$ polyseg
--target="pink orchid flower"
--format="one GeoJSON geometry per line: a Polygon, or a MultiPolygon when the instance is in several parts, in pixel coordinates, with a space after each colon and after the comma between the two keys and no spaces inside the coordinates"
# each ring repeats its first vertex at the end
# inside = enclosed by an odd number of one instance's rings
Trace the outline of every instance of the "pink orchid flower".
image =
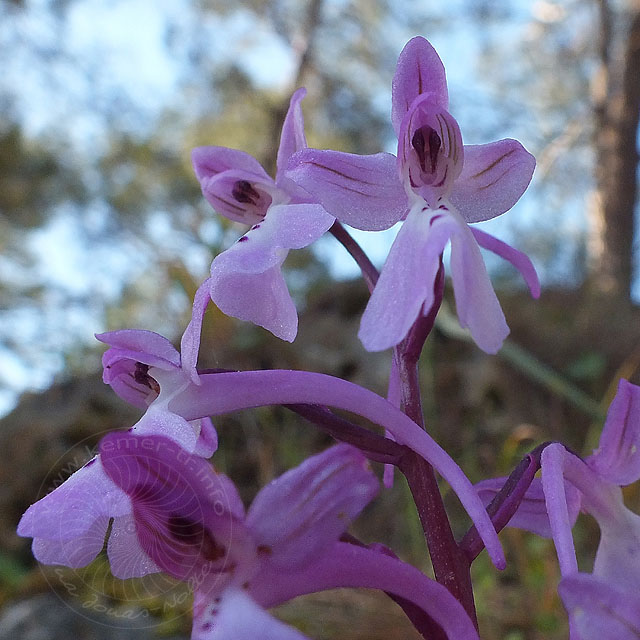
{"type": "Polygon", "coordinates": [[[416,37],[409,41],[400,55],[392,86],[392,122],[398,138],[398,156],[385,153],[362,156],[328,150],[305,149],[294,155],[290,161],[288,175],[316,198],[338,220],[361,230],[381,230],[403,221],[362,319],[359,335],[366,349],[376,352],[398,344],[421,313],[427,315],[435,301],[434,284],[445,245],[451,245],[451,269],[458,315],[461,325],[469,328],[477,344],[486,352],[496,353],[508,333],[504,316],[489,279],[479,247],[493,251],[513,264],[520,270],[535,297],[539,296],[539,283],[533,266],[525,255],[486,233],[467,225],[495,218],[512,207],[529,185],[536,161],[517,141],[508,139],[484,145],[463,145],[459,126],[448,110],[448,94],[444,66],[433,48],[424,38],[416,37]]]}
{"type": "Polygon", "coordinates": [[[287,178],[285,168],[292,153],[307,147],[300,103],[307,91],[299,89],[293,94],[283,127],[277,158],[276,180],[270,177],[253,157],[241,151],[220,147],[198,147],[192,151],[193,166],[205,197],[218,213],[232,220],[252,226],[232,247],[217,256],[212,262],[209,286],[211,299],[225,314],[263,326],[281,339],[293,341],[297,332],[297,313],[281,271],[281,267],[290,249],[298,249],[308,246],[328,230],[335,219],[305,191],[287,178]]]}
{"type": "Polygon", "coordinates": [[[233,484],[202,459],[186,453],[174,442],[158,436],[142,437],[131,434],[111,434],[102,439],[101,454],[107,475],[131,498],[139,544],[163,571],[189,584],[195,595],[192,640],[212,640],[261,637],[303,640],[306,636],[271,617],[265,609],[300,595],[330,588],[359,586],[381,589],[412,601],[440,624],[449,638],[477,640],[477,631],[459,603],[446,589],[408,565],[379,551],[338,542],[348,525],[377,494],[378,482],[360,451],[342,443],[308,459],[261,489],[246,513],[233,484]]]}
{"type": "MultiPolygon", "coordinates": [[[[59,564],[75,568],[88,565],[102,549],[109,522],[113,518],[107,550],[112,572],[118,578],[137,577],[160,570],[141,548],[135,535],[130,499],[105,474],[100,455],[96,455],[58,487],[27,509],[18,526],[18,535],[34,538],[32,546],[34,556],[43,564],[59,564]]],[[[202,294],[194,302],[194,319],[183,336],[183,357],[165,337],[149,331],[123,330],[100,334],[97,338],[111,346],[103,355],[104,379],[123,399],[146,411],[140,421],[129,430],[133,433],[147,435],[154,434],[170,438],[186,450],[204,458],[210,458],[217,448],[217,434],[209,417],[188,421],[168,409],[168,404],[175,394],[196,379],[195,366],[198,344],[192,340],[194,325],[198,330],[204,308],[202,294]]]]}

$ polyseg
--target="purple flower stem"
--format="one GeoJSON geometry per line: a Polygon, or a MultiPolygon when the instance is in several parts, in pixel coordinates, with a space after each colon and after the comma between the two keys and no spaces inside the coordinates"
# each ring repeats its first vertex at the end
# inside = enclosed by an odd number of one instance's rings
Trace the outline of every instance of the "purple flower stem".
{"type": "MultiPolygon", "coordinates": [[[[398,466],[407,479],[425,535],[436,579],[448,589],[461,603],[476,626],[477,622],[470,572],[470,561],[455,540],[432,466],[415,452],[407,450],[398,466]]],[[[433,327],[444,293],[444,271],[441,259],[440,269],[434,284],[434,302],[428,314],[419,316],[407,336],[393,352],[400,380],[403,411],[415,422],[425,428],[420,394],[418,362],[424,343],[433,327]]],[[[444,636],[435,634],[434,638],[444,636]]]]}
{"type": "MultiPolygon", "coordinates": [[[[508,524],[520,504],[536,473],[540,468],[542,451],[551,443],[545,442],[534,449],[524,457],[511,473],[503,486],[488,506],[487,510],[498,533],[508,524]]],[[[478,535],[474,525],[472,526],[462,539],[460,546],[471,563],[483,549],[484,545],[478,535]]]]}
{"type": "Polygon", "coordinates": [[[379,276],[379,272],[359,245],[337,219],[329,230],[329,231],[345,248],[353,258],[360,268],[364,279],[371,294],[379,276]]]}
{"type": "Polygon", "coordinates": [[[405,453],[405,448],[392,440],[374,433],[335,414],[325,407],[319,405],[297,404],[289,404],[284,406],[325,431],[337,440],[354,446],[361,450],[366,457],[372,461],[397,465],[399,460],[405,453]]]}

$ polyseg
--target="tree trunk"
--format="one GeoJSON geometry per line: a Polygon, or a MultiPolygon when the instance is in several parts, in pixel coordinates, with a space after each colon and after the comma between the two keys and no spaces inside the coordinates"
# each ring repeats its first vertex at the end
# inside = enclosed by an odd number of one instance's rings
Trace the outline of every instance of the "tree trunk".
{"type": "Polygon", "coordinates": [[[623,9],[614,14],[606,0],[599,0],[600,14],[600,42],[599,46],[600,68],[593,81],[596,166],[595,176],[597,189],[593,205],[590,235],[590,285],[595,293],[620,300],[629,300],[633,273],[634,212],[637,196],[637,169],[638,163],[637,140],[640,105],[640,0],[627,0],[623,9]]]}

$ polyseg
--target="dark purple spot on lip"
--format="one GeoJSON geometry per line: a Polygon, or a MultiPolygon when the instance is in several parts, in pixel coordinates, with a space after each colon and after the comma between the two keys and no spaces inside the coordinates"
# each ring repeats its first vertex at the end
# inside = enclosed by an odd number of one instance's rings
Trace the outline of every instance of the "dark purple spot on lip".
{"type": "Polygon", "coordinates": [[[259,229],[261,225],[259,224],[257,224],[253,226],[252,229],[253,230],[259,229]]]}
{"type": "Polygon", "coordinates": [[[234,185],[232,191],[232,195],[235,200],[241,203],[246,204],[256,205],[260,198],[260,194],[252,185],[248,180],[239,180],[234,185]]]}
{"type": "Polygon", "coordinates": [[[224,546],[218,544],[216,540],[204,526],[187,518],[177,515],[170,515],[168,522],[168,528],[171,535],[177,540],[190,546],[198,547],[201,554],[206,560],[213,561],[219,560],[225,556],[226,550],[224,546]]]}
{"type": "Polygon", "coordinates": [[[246,235],[241,237],[238,240],[238,242],[244,242],[248,241],[248,237],[246,235]]]}
{"type": "Polygon", "coordinates": [[[85,464],[85,468],[90,466],[96,462],[96,458],[94,457],[85,464]]]}
{"type": "Polygon", "coordinates": [[[432,127],[426,125],[415,131],[411,143],[418,157],[420,165],[423,171],[430,173],[436,173],[438,155],[442,145],[442,142],[439,135],[432,127]],[[427,161],[431,165],[427,168],[427,161]]]}
{"type": "Polygon", "coordinates": [[[137,383],[147,387],[158,394],[160,393],[160,387],[157,381],[148,374],[149,365],[140,362],[136,362],[133,377],[137,383]]]}

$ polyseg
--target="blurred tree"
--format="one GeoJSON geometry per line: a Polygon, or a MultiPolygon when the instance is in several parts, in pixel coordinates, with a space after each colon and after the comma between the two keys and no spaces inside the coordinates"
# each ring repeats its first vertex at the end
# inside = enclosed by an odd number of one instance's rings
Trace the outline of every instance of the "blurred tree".
{"type": "Polygon", "coordinates": [[[597,40],[598,68],[593,78],[595,174],[597,189],[593,204],[591,246],[592,257],[591,280],[596,291],[620,299],[628,299],[631,291],[634,261],[634,223],[637,199],[638,139],[638,124],[640,113],[640,1],[626,0],[614,3],[607,0],[598,0],[599,18],[599,35],[597,40]]]}

